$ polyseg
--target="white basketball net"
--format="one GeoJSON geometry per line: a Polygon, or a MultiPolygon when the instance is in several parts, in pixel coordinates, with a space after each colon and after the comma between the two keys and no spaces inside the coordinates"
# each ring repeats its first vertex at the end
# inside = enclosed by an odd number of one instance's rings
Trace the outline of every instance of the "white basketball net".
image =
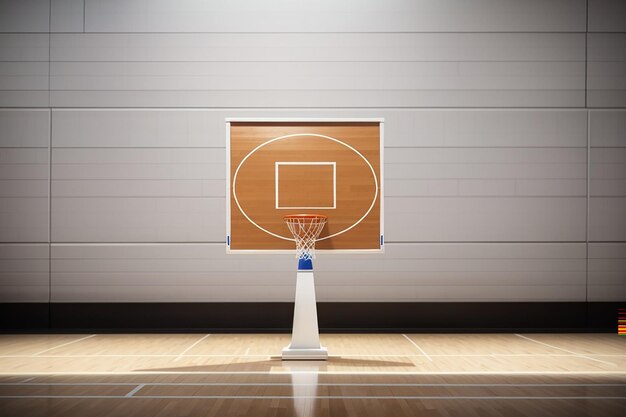
{"type": "Polygon", "coordinates": [[[288,216],[284,219],[289,229],[292,233],[296,242],[296,257],[299,259],[309,260],[314,258],[315,241],[321,232],[326,222],[327,218],[324,216],[304,216],[300,217],[296,216],[288,216]]]}

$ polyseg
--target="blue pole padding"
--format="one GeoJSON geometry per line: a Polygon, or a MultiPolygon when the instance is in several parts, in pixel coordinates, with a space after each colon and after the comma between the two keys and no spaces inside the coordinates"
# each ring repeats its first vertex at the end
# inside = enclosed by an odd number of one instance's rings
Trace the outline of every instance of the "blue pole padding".
{"type": "Polygon", "coordinates": [[[298,270],[304,271],[307,270],[313,270],[312,261],[311,259],[299,259],[298,266],[298,270]]]}

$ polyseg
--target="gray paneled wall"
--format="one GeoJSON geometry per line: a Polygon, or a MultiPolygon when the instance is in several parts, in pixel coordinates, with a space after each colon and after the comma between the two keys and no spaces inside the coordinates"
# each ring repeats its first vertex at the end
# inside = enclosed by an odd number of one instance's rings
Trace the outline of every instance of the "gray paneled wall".
{"type": "Polygon", "coordinates": [[[0,301],[42,302],[167,301],[289,301],[294,297],[293,260],[289,255],[251,256],[225,255],[225,117],[385,117],[385,201],[386,251],[384,255],[322,255],[316,261],[318,298],[322,301],[613,301],[626,300],[626,31],[624,2],[617,0],[389,0],[297,2],[278,0],[253,9],[248,1],[215,2],[196,0],[0,0],[0,205],[0,301]]]}
{"type": "MultiPolygon", "coordinates": [[[[421,244],[388,244],[385,255],[321,255],[316,261],[318,298],[327,301],[361,300],[366,301],[491,301],[559,300],[585,299],[585,244],[421,244]]],[[[56,301],[111,301],[123,294],[127,301],[161,301],[165,299],[194,302],[207,301],[272,301],[293,299],[295,259],[288,255],[227,255],[222,244],[94,245],[53,245],[52,271],[56,301]]]]}
{"type": "Polygon", "coordinates": [[[284,33],[278,34],[204,33],[200,34],[76,34],[52,35],[50,75],[52,105],[67,107],[179,107],[443,107],[452,106],[475,107],[487,106],[506,107],[524,106],[567,107],[583,106],[585,94],[585,43],[583,34],[521,33],[492,34],[476,33],[284,33]]]}

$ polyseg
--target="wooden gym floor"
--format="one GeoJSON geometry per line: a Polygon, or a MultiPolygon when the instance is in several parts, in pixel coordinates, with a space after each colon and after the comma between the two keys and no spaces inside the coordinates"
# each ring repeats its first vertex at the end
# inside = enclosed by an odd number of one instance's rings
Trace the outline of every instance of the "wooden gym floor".
{"type": "Polygon", "coordinates": [[[62,335],[0,335],[0,416],[37,416],[124,416],[299,416],[431,416],[507,416],[626,416],[626,337],[613,334],[323,334],[322,339],[331,356],[327,362],[281,361],[277,355],[289,341],[289,335],[275,334],[66,334],[62,335]]]}

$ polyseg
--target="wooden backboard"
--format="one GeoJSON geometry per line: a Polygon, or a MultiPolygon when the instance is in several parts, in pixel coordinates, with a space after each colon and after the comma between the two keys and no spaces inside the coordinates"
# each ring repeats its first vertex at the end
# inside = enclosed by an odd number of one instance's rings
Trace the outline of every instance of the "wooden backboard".
{"type": "Polygon", "coordinates": [[[382,175],[383,119],[346,121],[300,121],[282,120],[278,121],[227,119],[228,144],[227,153],[228,202],[227,213],[227,243],[230,251],[285,250],[295,249],[295,243],[282,217],[288,214],[317,213],[328,216],[328,221],[316,244],[317,250],[382,251],[382,175]]]}

